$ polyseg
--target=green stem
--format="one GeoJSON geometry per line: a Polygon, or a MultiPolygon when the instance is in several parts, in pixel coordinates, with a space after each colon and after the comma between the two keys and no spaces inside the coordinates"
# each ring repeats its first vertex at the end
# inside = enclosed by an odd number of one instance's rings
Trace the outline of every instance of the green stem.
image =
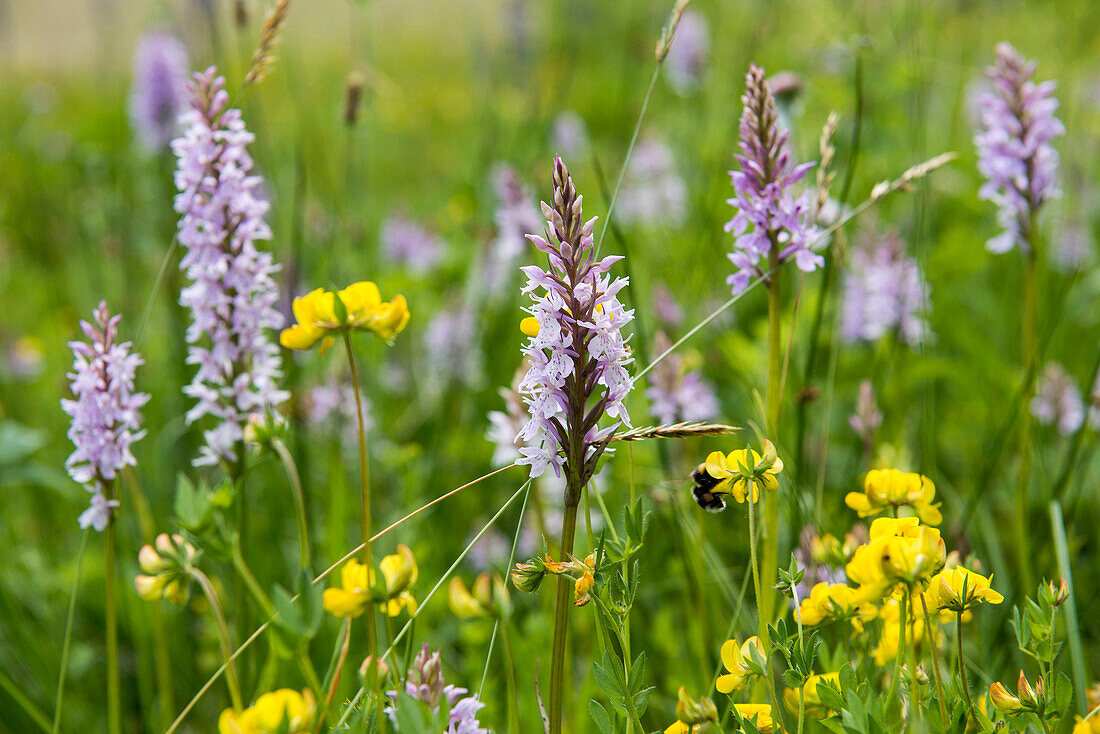
{"type": "Polygon", "coordinates": [[[309,535],[307,514],[304,493],[299,473],[294,460],[288,449],[282,441],[276,438],[272,442],[272,446],[284,466],[289,481],[297,512],[297,517],[300,553],[300,564],[302,569],[311,569],[311,545],[309,535]]]}
{"type": "Polygon", "coordinates": [[[69,657],[73,623],[75,612],[75,607],[83,557],[91,530],[87,528],[83,532],[81,542],[76,559],[72,591],[70,596],[61,660],[61,666],[58,682],[52,730],[52,734],[58,734],[60,727],[64,689],[69,657]]]}
{"type": "Polygon", "coordinates": [[[957,630],[957,663],[963,689],[971,717],[974,721],[978,720],[976,710],[971,696],[963,655],[963,624],[962,619],[963,611],[957,612],[956,628],[957,630]]]}
{"type": "Polygon", "coordinates": [[[230,640],[228,627],[216,591],[208,577],[200,569],[192,568],[189,573],[198,582],[209,602],[212,610],[223,655],[226,661],[226,677],[233,708],[238,712],[243,710],[243,700],[235,665],[231,658],[234,647],[230,640]]]}
{"type": "MultiPolygon", "coordinates": [[[[118,662],[118,627],[116,597],[117,568],[116,549],[116,513],[112,511],[104,532],[104,556],[105,576],[104,580],[106,639],[107,699],[108,731],[112,734],[121,734],[120,676],[118,662]]],[[[104,492],[107,499],[111,499],[111,484],[106,484],[104,492]]]]}
{"type": "Polygon", "coordinates": [[[0,690],[5,690],[38,727],[47,734],[51,732],[51,722],[47,716],[18,686],[5,671],[0,670],[0,690]]]}
{"type": "Polygon", "coordinates": [[[898,643],[894,671],[886,700],[888,705],[894,701],[901,677],[902,669],[907,643],[908,613],[908,591],[906,590],[899,602],[899,622],[898,643]]]}
{"type": "MultiPolygon", "coordinates": [[[[1019,569],[1023,589],[1030,589],[1033,585],[1028,516],[1030,479],[1032,464],[1032,449],[1031,442],[1032,420],[1030,410],[1025,407],[1021,412],[1021,427],[1019,437],[1019,470],[1016,495],[1015,520],[1019,569]]],[[[1035,347],[1036,297],[1036,255],[1033,247],[1027,254],[1024,279],[1022,339],[1022,364],[1025,375],[1025,388],[1022,400],[1025,406],[1029,403],[1035,383],[1035,347]]]]}
{"type": "MultiPolygon", "coordinates": [[[[552,652],[550,690],[550,734],[562,734],[563,692],[566,638],[570,600],[571,579],[563,574],[557,578],[555,619],[552,652]]],[[[559,561],[565,562],[572,554],[576,525],[577,505],[575,501],[566,505],[563,517],[559,561]]]]}
{"type": "MultiPolygon", "coordinates": [[[[369,465],[365,427],[363,421],[361,390],[358,369],[350,336],[350,332],[345,330],[344,338],[354,392],[357,415],[357,431],[361,484],[363,553],[363,563],[368,569],[372,569],[371,534],[371,507],[369,465]]],[[[370,605],[366,614],[368,651],[370,655],[377,656],[376,620],[374,605],[370,605]]]]}
{"type": "Polygon", "coordinates": [[[948,721],[945,703],[945,696],[940,673],[938,655],[935,641],[932,637],[933,628],[930,614],[922,592],[920,596],[925,624],[926,635],[929,642],[929,647],[934,680],[936,685],[938,698],[938,705],[944,730],[947,731],[948,721]]]}
{"type": "MultiPolygon", "coordinates": [[[[779,428],[781,409],[781,378],[782,363],[781,316],[782,301],[781,294],[781,274],[779,270],[779,243],[773,241],[769,254],[769,271],[771,275],[767,285],[768,319],[768,370],[766,392],[767,433],[773,442],[779,444],[779,428]]],[[[767,627],[773,620],[775,609],[773,584],[777,573],[778,563],[778,503],[774,498],[765,504],[765,531],[761,574],[765,580],[762,586],[763,596],[758,599],[760,615],[759,634],[762,640],[767,636],[767,627]]]]}
{"type": "Polygon", "coordinates": [[[506,626],[502,631],[502,639],[506,668],[506,681],[508,702],[507,706],[508,730],[510,734],[519,734],[520,730],[518,707],[518,687],[516,679],[515,662],[508,630],[506,626]]]}

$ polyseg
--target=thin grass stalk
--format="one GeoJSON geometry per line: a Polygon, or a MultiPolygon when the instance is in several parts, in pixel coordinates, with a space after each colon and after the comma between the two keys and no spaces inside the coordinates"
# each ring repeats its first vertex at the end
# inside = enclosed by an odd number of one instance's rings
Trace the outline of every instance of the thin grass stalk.
{"type": "Polygon", "coordinates": [[[968,706],[970,718],[977,721],[978,719],[974,703],[971,697],[970,691],[963,654],[963,623],[962,619],[963,611],[958,611],[956,620],[957,662],[962,686],[968,706]]]}
{"type": "MultiPolygon", "coordinates": [[[[371,539],[370,535],[371,521],[371,508],[369,462],[362,408],[361,388],[359,380],[359,374],[349,331],[345,330],[343,335],[353,384],[357,416],[357,432],[361,485],[363,550],[363,563],[368,569],[372,568],[371,539]]],[[[369,605],[366,617],[368,651],[371,656],[376,656],[378,652],[376,633],[376,619],[374,605],[369,605]]]]}
{"type": "Polygon", "coordinates": [[[933,626],[926,601],[922,592],[920,596],[926,630],[928,637],[931,662],[935,684],[937,689],[938,705],[944,730],[948,727],[948,718],[945,703],[945,696],[939,666],[938,654],[935,641],[931,638],[933,626]]]}
{"type": "MultiPolygon", "coordinates": [[[[471,541],[459,555],[448,569],[423,599],[417,609],[396,636],[392,645],[382,654],[380,659],[384,660],[392,654],[396,646],[404,637],[413,625],[417,617],[442,586],[454,572],[471,550],[494,524],[520,494],[528,492],[532,484],[532,480],[528,479],[504,504],[471,541]]],[[[340,720],[336,723],[334,728],[339,729],[345,726],[350,715],[367,691],[361,686],[348,704],[340,720]]]]}
{"type": "Polygon", "coordinates": [[[59,734],[65,682],[69,659],[73,623],[75,615],[75,607],[83,559],[91,529],[86,527],[82,534],[81,542],[76,558],[73,584],[68,607],[67,619],[63,641],[60,670],[56,696],[53,722],[52,727],[45,727],[47,731],[52,731],[52,734],[59,734]]]}
{"type": "Polygon", "coordinates": [[[226,677],[233,708],[240,712],[243,708],[243,699],[235,665],[231,662],[233,646],[229,636],[229,630],[216,591],[208,577],[200,570],[192,568],[189,572],[199,584],[210,605],[215,621],[215,625],[227,667],[226,677]]]}
{"type": "Polygon", "coordinates": [[[1084,716],[1088,709],[1088,699],[1086,693],[1086,682],[1091,680],[1084,655],[1076,607],[1076,596],[1065,528],[1060,501],[1053,500],[1049,507],[1055,549],[1060,576],[1065,579],[1069,592],[1069,597],[1065,605],[1065,618],[1067,642],[1069,646],[1076,702],[1078,714],[1084,716]]]}
{"type": "Polygon", "coordinates": [[[8,693],[15,702],[32,721],[46,734],[51,734],[51,723],[48,717],[19,687],[4,670],[0,670],[0,689],[8,693]]]}
{"type": "Polygon", "coordinates": [[[309,534],[307,513],[303,488],[298,470],[294,460],[288,449],[282,441],[276,438],[272,442],[272,446],[284,466],[290,485],[295,504],[298,528],[299,542],[300,568],[305,569],[311,569],[311,544],[309,534]]]}

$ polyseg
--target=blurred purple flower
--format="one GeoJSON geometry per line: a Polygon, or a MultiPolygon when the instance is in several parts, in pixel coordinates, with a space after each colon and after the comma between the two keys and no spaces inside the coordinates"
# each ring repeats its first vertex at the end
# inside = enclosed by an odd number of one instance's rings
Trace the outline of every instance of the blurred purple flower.
{"type": "Polygon", "coordinates": [[[870,380],[864,380],[860,382],[855,411],[848,419],[850,426],[862,440],[865,445],[872,445],[874,433],[882,423],[884,417],[877,407],[874,388],[870,380]]]}
{"type": "MultiPolygon", "coordinates": [[[[562,465],[569,467],[579,487],[588,481],[616,426],[630,421],[624,402],[633,385],[625,366],[632,360],[620,329],[633,319],[633,312],[620,303],[616,294],[629,283],[626,278],[611,279],[607,272],[622,257],[612,255],[596,262],[592,235],[595,219],[583,222],[582,201],[561,158],[554,159],[554,206],[541,205],[556,244],[536,235],[528,235],[532,243],[549,258],[549,271],[533,265],[521,268],[529,279],[523,290],[535,302],[528,310],[539,327],[523,349],[531,365],[518,387],[532,417],[517,436],[522,443],[518,463],[531,465],[531,477],[539,477],[550,465],[559,476],[562,465]],[[604,414],[616,422],[600,430],[598,421],[604,414]]],[[[566,497],[567,504],[580,498],[566,497]]]]}
{"type": "Polygon", "coordinates": [[[709,27],[704,15],[692,9],[683,12],[676,30],[671,47],[665,59],[666,78],[673,91],[681,95],[686,95],[697,88],[710,56],[711,42],[709,27]]]}
{"type": "Polygon", "coordinates": [[[1055,425],[1059,433],[1066,435],[1074,433],[1082,424],[1085,418],[1085,408],[1080,392],[1073,379],[1060,363],[1050,362],[1045,365],[1039,380],[1036,395],[1031,399],[1030,409],[1037,422],[1044,425],[1055,425]]]}
{"type": "Polygon", "coordinates": [[[894,329],[906,344],[916,345],[928,336],[928,325],[922,314],[928,306],[929,288],[915,259],[907,256],[904,244],[896,233],[891,232],[880,236],[875,234],[865,235],[859,245],[852,250],[850,264],[843,281],[843,293],[841,335],[845,342],[874,341],[894,329]]]}
{"type": "MultiPolygon", "coordinates": [[[[305,397],[307,423],[317,426],[331,423],[341,435],[350,442],[356,439],[358,428],[356,413],[355,391],[350,383],[333,378],[308,390],[305,397]]],[[[361,395],[363,427],[368,432],[373,428],[373,421],[370,413],[371,407],[369,400],[365,395],[361,395]]]]}
{"type": "Polygon", "coordinates": [[[638,143],[629,162],[615,209],[615,215],[623,224],[648,226],[660,224],[679,226],[685,221],[687,212],[687,186],[676,171],[673,151],[663,142],[652,137],[644,139],[638,143]]]}
{"type": "MultiPolygon", "coordinates": [[[[445,683],[439,651],[432,653],[427,643],[423,643],[422,649],[415,659],[413,668],[409,670],[405,680],[405,694],[422,704],[433,713],[437,711],[442,698],[446,698],[449,707],[447,730],[442,734],[489,734],[489,730],[481,727],[476,715],[485,705],[475,696],[466,696],[468,689],[445,683]]],[[[384,709],[395,725],[397,721],[395,706],[391,706],[384,709]]],[[[396,697],[395,692],[390,692],[390,697],[396,697]]]]}
{"type": "Polygon", "coordinates": [[[133,58],[133,81],[129,107],[131,123],[141,144],[151,152],[161,152],[178,133],[180,116],[187,107],[186,87],[189,64],[187,52],[181,41],[168,33],[155,31],[140,36],[133,58]]]}
{"type": "Polygon", "coordinates": [[[985,243],[990,252],[1003,253],[1018,245],[1026,251],[1030,248],[1032,219],[1044,202],[1060,195],[1055,183],[1059,157],[1049,141],[1065,132],[1064,125],[1053,115],[1059,103],[1052,95],[1056,85],[1050,81],[1036,84],[1032,79],[1037,63],[1023,59],[1009,43],[999,43],[996,48],[996,62],[987,71],[994,89],[979,96],[981,124],[974,141],[979,153],[978,170],[988,179],[979,190],[979,197],[993,202],[998,208],[998,221],[1004,231],[985,243]]]}
{"type": "Polygon", "coordinates": [[[653,287],[653,308],[658,319],[665,325],[671,327],[677,326],[683,322],[684,314],[682,309],[665,283],[659,282],[653,287]]]}
{"type": "Polygon", "coordinates": [[[187,83],[192,109],[181,118],[186,127],[184,135],[171,143],[178,160],[175,208],[181,215],[178,239],[186,249],[180,265],[190,282],[181,292],[180,303],[191,311],[192,321],[187,331],[188,363],[199,367],[185,393],[198,401],[187,414],[188,424],[210,415],[217,421],[214,427],[204,431],[205,444],[194,464],[203,465],[235,461],[248,417],[269,412],[288,398],[288,394],[277,386],[282,376],[279,350],[267,331],[283,327],[283,317],[275,308],[279,296],[273,276],[278,269],[269,253],[257,250],[255,242],[272,236],[264,219],[269,207],[262,194],[262,178],[253,172],[253,163],[246,149],[254,137],[246,129],[239,110],[228,108],[229,98],[215,67],[210,67],[187,83]]]}
{"type": "Polygon", "coordinates": [[[762,68],[752,64],[746,76],[746,92],[742,97],[743,111],[740,121],[740,147],[743,153],[734,155],[741,169],[730,172],[735,194],[728,202],[738,210],[724,229],[735,237],[734,250],[728,256],[737,271],[726,279],[734,294],[742,292],[753,277],[765,276],[769,254],[773,246],[781,248],[778,254],[780,264],[793,257],[798,268],[808,273],[824,265],[824,259],[810,248],[818,231],[811,222],[812,208],[806,192],[795,199],[792,188],[814,164],[795,165],[788,149],[788,132],[779,128],[775,101],[762,68]]]}
{"type": "Polygon", "coordinates": [[[475,315],[469,308],[462,306],[439,309],[424,329],[424,346],[429,358],[426,370],[432,383],[444,383],[452,380],[469,384],[475,382],[479,376],[475,315]]]}
{"type": "Polygon", "coordinates": [[[104,531],[118,502],[104,496],[104,485],[112,482],[123,467],[137,465],[130,446],[142,438],[140,408],[148,402],[149,395],[133,391],[136,368],[144,363],[140,355],[131,352],[131,342],[118,342],[118,326],[121,316],[110,316],[105,302],[101,302],[95,311],[93,324],[82,320],[80,327],[90,342],[75,341],[68,343],[74,354],[73,370],[68,376],[74,400],[61,399],[61,407],[72,419],[68,435],[76,448],[66,461],[66,467],[71,477],[92,494],[90,507],[79,518],[80,527],[104,531]]]}
{"type": "MultiPolygon", "coordinates": [[[[658,363],[651,374],[650,386],[645,392],[651,403],[650,411],[656,421],[663,424],[671,424],[683,421],[702,421],[714,418],[719,412],[718,402],[711,385],[695,371],[686,371],[680,354],[671,353],[658,363]]],[[[654,342],[655,354],[662,354],[670,347],[671,342],[664,332],[657,332],[654,342]]]]}
{"type": "Polygon", "coordinates": [[[559,114],[553,121],[550,144],[554,153],[564,157],[579,157],[587,152],[589,145],[588,130],[583,118],[574,111],[566,111],[559,114]]]}
{"type": "Polygon", "coordinates": [[[497,291],[509,281],[516,260],[527,248],[526,234],[539,233],[543,227],[543,221],[539,215],[538,208],[530,191],[524,184],[515,168],[509,164],[499,163],[493,168],[492,183],[498,205],[494,215],[497,233],[491,247],[486,268],[485,278],[488,290],[497,291]]]}
{"type": "Polygon", "coordinates": [[[436,235],[420,225],[402,216],[398,215],[387,218],[382,224],[380,238],[381,245],[388,258],[407,267],[415,272],[424,273],[433,270],[441,259],[445,249],[445,243],[436,235]]]}

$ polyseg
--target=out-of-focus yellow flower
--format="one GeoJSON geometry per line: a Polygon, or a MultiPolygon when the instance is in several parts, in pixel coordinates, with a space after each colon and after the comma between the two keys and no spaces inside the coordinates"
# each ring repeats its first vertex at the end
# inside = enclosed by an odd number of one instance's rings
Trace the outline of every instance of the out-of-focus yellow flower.
{"type": "MultiPolygon", "coordinates": [[[[879,616],[883,623],[882,632],[872,654],[877,665],[885,666],[897,658],[897,648],[900,629],[900,604],[898,598],[889,598],[879,609],[879,616]]],[[[912,600],[907,605],[908,628],[906,637],[909,645],[919,644],[924,640],[926,632],[922,611],[919,606],[920,602],[917,598],[914,604],[912,600]]],[[[939,646],[940,638],[937,627],[932,625],[930,644],[939,646]]]]}
{"type": "Polygon", "coordinates": [[[375,574],[364,565],[353,559],[349,560],[341,570],[341,583],[339,587],[325,589],[323,596],[323,608],[334,616],[347,617],[358,617],[366,611],[368,603],[377,602],[388,616],[396,616],[406,609],[412,614],[416,612],[417,602],[408,589],[417,580],[418,570],[414,556],[407,546],[399,545],[397,553],[385,556],[379,563],[383,584],[377,584],[375,574]]]}
{"type": "Polygon", "coordinates": [[[759,490],[761,486],[766,490],[776,490],[778,486],[777,476],[783,471],[784,466],[770,441],[765,441],[763,456],[752,449],[739,449],[726,454],[717,451],[709,454],[700,469],[718,483],[707,489],[714,495],[731,494],[738,503],[745,503],[751,485],[753,502],[759,501],[759,490]]]}
{"type": "Polygon", "coordinates": [[[734,708],[738,716],[742,719],[753,722],[760,734],[770,734],[777,729],[772,718],[772,709],[770,705],[766,704],[734,704],[734,708]]]}
{"type": "MultiPolygon", "coordinates": [[[[811,717],[820,719],[826,717],[833,712],[823,704],[818,693],[818,685],[824,681],[839,687],[839,673],[834,672],[822,674],[814,674],[809,677],[803,687],[805,694],[804,698],[805,714],[811,717]]],[[[789,710],[795,713],[799,712],[799,688],[787,688],[784,692],[784,703],[789,710]]]]}
{"type": "Polygon", "coordinates": [[[877,610],[875,606],[862,598],[858,590],[845,584],[829,584],[825,582],[820,582],[812,587],[809,597],[802,601],[797,614],[804,626],[817,626],[828,620],[850,619],[854,628],[861,632],[863,628],[863,622],[874,617],[877,610]]]}
{"type": "MultiPolygon", "coordinates": [[[[697,734],[700,732],[701,726],[697,724],[690,726],[680,721],[676,721],[669,726],[664,730],[664,734],[697,734]]],[[[1074,734],[1079,734],[1075,729],[1074,734]]]]}
{"type": "Polygon", "coordinates": [[[300,692],[292,689],[282,689],[259,696],[253,706],[239,713],[231,708],[224,710],[219,718],[218,725],[219,734],[304,734],[313,730],[316,714],[316,702],[311,691],[306,688],[300,692]]]}
{"type": "Polygon", "coordinates": [[[529,316],[522,319],[520,323],[521,332],[528,337],[534,337],[538,335],[540,331],[540,325],[537,319],[529,316]]]}
{"type": "Polygon", "coordinates": [[[860,517],[869,517],[877,515],[889,508],[910,506],[924,524],[937,525],[943,520],[938,503],[934,504],[935,486],[929,478],[916,473],[906,473],[893,469],[876,469],[868,472],[865,478],[863,492],[849,492],[845,498],[845,502],[851,509],[856,510],[860,517]]]}
{"type": "Polygon", "coordinates": [[[964,612],[981,603],[1000,604],[1004,599],[1002,595],[991,588],[989,578],[961,567],[942,570],[931,579],[925,597],[930,609],[964,612]]]}
{"type": "Polygon", "coordinates": [[[878,518],[871,525],[869,542],[857,548],[846,568],[847,577],[860,586],[860,597],[866,601],[877,601],[888,595],[899,582],[909,585],[928,578],[943,568],[946,560],[946,548],[938,530],[920,524],[916,517],[903,518],[878,518]]]}
{"type": "Polygon", "coordinates": [[[1085,719],[1079,716],[1075,716],[1075,723],[1071,734],[1100,734],[1100,714],[1093,714],[1091,718],[1085,719]]]}
{"type": "Polygon", "coordinates": [[[448,597],[451,611],[460,618],[467,619],[506,615],[510,607],[510,601],[507,588],[502,578],[496,574],[481,573],[469,589],[461,578],[455,576],[450,583],[448,597]]]}
{"type": "Polygon", "coordinates": [[[761,665],[765,664],[766,654],[760,639],[756,636],[752,636],[740,644],[736,639],[727,640],[722,646],[720,653],[722,662],[728,673],[719,676],[716,682],[716,688],[720,693],[728,694],[736,690],[743,690],[751,680],[759,674],[752,663],[755,661],[761,665]]]}
{"type": "Polygon", "coordinates": [[[373,332],[389,343],[407,325],[410,315],[405,297],[399,294],[388,302],[382,301],[377,285],[369,280],[355,283],[336,293],[319,288],[293,300],[292,308],[297,323],[280,332],[280,343],[287,348],[297,350],[308,350],[324,339],[322,353],[331,346],[333,332],[348,330],[373,332]]]}

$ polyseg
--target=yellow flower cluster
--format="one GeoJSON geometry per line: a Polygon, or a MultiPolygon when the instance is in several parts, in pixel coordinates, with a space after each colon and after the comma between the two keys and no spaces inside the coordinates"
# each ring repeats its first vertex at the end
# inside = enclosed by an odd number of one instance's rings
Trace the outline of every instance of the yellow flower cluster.
{"type": "Polygon", "coordinates": [[[398,295],[388,302],[383,302],[377,285],[369,280],[355,283],[335,293],[321,288],[293,300],[292,309],[297,323],[281,332],[280,343],[287,348],[297,350],[309,350],[323,340],[322,353],[330,347],[333,341],[331,334],[338,331],[371,331],[389,343],[407,325],[410,315],[404,296],[398,295]]]}
{"type": "Polygon", "coordinates": [[[851,509],[856,510],[860,517],[871,517],[879,514],[886,510],[907,506],[915,512],[922,522],[928,525],[939,525],[943,518],[938,503],[934,504],[935,486],[929,478],[916,473],[907,473],[894,469],[876,469],[868,472],[865,478],[863,492],[849,492],[845,498],[845,502],[851,509]]]}
{"type": "Polygon", "coordinates": [[[348,561],[341,570],[341,583],[339,587],[325,589],[323,596],[323,608],[337,617],[357,617],[363,614],[371,603],[378,603],[383,612],[392,617],[399,615],[403,609],[412,614],[417,610],[417,602],[408,589],[417,581],[418,569],[414,555],[407,546],[399,545],[397,553],[385,556],[378,564],[384,582],[377,585],[375,575],[371,569],[353,559],[348,561]]]}
{"type": "Polygon", "coordinates": [[[930,609],[943,610],[954,612],[966,612],[972,607],[981,603],[1000,604],[1005,597],[990,587],[990,579],[960,566],[942,570],[932,578],[925,594],[925,600],[930,609]]]}
{"type": "Polygon", "coordinates": [[[739,449],[726,454],[717,451],[709,454],[700,470],[718,483],[708,488],[711,493],[716,495],[729,494],[739,503],[745,503],[751,485],[753,502],[759,501],[759,490],[761,486],[766,490],[775,491],[779,485],[777,477],[784,469],[783,461],[777,456],[773,445],[766,441],[763,456],[750,449],[739,449]],[[758,478],[752,479],[754,473],[758,478]]]}
{"type": "Polygon", "coordinates": [[[891,594],[899,583],[911,586],[929,578],[943,568],[946,560],[946,550],[944,542],[936,529],[922,525],[916,517],[902,518],[878,518],[871,525],[869,542],[857,548],[846,569],[848,579],[859,585],[859,596],[863,601],[876,602],[891,594]]]}
{"type": "Polygon", "coordinates": [[[740,644],[736,639],[727,640],[722,646],[720,653],[722,662],[728,673],[719,676],[716,682],[716,690],[725,694],[744,689],[752,679],[760,675],[766,664],[766,653],[763,645],[757,636],[752,636],[740,644]]]}
{"type": "Polygon", "coordinates": [[[304,734],[313,730],[316,714],[316,702],[312,693],[307,688],[300,692],[290,689],[281,689],[260,696],[252,707],[239,712],[231,708],[224,710],[219,718],[218,725],[218,734],[304,734]]]}
{"type": "MultiPolygon", "coordinates": [[[[762,734],[771,734],[778,730],[771,716],[771,706],[767,704],[733,704],[734,710],[740,718],[754,723],[758,732],[762,734]]],[[[677,720],[664,730],[664,734],[696,734],[702,730],[702,725],[698,724],[690,725],[677,720]]],[[[733,731],[741,731],[740,727],[733,731]]]]}
{"type": "Polygon", "coordinates": [[[845,584],[830,584],[821,582],[812,587],[809,597],[803,600],[797,612],[798,618],[804,626],[817,626],[827,621],[849,619],[856,630],[861,632],[865,621],[874,618],[876,611],[875,605],[861,597],[858,590],[845,584]]]}

